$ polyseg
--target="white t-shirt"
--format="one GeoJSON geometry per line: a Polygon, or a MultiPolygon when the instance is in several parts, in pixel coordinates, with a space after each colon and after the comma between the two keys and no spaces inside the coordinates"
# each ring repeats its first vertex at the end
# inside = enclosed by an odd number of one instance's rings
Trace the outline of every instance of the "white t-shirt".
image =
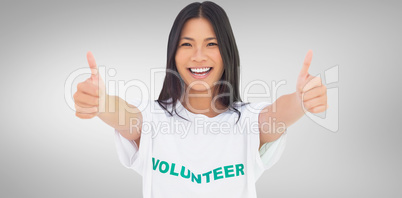
{"type": "Polygon", "coordinates": [[[172,117],[160,107],[156,101],[140,101],[136,99],[126,101],[141,110],[143,118],[139,149],[135,142],[127,140],[115,130],[115,141],[119,159],[125,167],[132,169],[142,176],[143,184],[143,198],[180,198],[197,197],[220,198],[225,197],[238,198],[252,198],[256,197],[255,183],[262,173],[274,165],[279,159],[285,147],[287,133],[282,134],[280,138],[275,141],[266,144],[258,151],[259,145],[258,114],[266,106],[270,104],[266,102],[253,103],[236,107],[241,113],[241,117],[237,124],[238,114],[229,110],[215,117],[210,118],[202,114],[194,114],[183,107],[178,100],[176,108],[179,115],[189,120],[185,120],[176,115],[172,117]]]}

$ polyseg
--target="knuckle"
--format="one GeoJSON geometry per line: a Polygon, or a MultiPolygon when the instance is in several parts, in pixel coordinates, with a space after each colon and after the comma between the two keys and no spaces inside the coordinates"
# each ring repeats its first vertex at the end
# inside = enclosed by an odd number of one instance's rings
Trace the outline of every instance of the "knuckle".
{"type": "Polygon", "coordinates": [[[85,116],[84,118],[83,114],[77,112],[76,115],[78,118],[85,119],[85,116]]]}
{"type": "Polygon", "coordinates": [[[82,113],[82,109],[80,108],[76,108],[76,113],[82,113]]]}
{"type": "Polygon", "coordinates": [[[84,119],[88,119],[89,118],[88,114],[82,114],[82,116],[84,119]]]}
{"type": "Polygon", "coordinates": [[[83,84],[83,82],[81,82],[77,84],[77,90],[82,90],[83,84]]]}

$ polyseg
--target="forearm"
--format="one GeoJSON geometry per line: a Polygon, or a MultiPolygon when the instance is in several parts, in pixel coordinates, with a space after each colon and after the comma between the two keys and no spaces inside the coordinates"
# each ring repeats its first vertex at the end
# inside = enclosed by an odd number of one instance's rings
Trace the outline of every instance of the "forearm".
{"type": "Polygon", "coordinates": [[[300,119],[304,114],[300,100],[297,97],[296,92],[291,94],[284,95],[280,97],[272,104],[266,107],[264,112],[260,116],[261,124],[263,124],[261,128],[261,132],[263,132],[266,139],[266,141],[271,141],[275,140],[280,137],[281,134],[290,126],[300,119]]]}
{"type": "Polygon", "coordinates": [[[141,113],[138,108],[134,106],[129,104],[124,100],[118,96],[106,95],[105,104],[105,111],[98,114],[98,117],[107,124],[114,128],[118,131],[131,131],[138,129],[141,122],[142,122],[142,118],[141,113]]]}
{"type": "Polygon", "coordinates": [[[304,114],[301,101],[298,99],[296,94],[295,92],[290,94],[284,95],[279,98],[273,103],[272,107],[272,111],[268,111],[271,113],[270,117],[275,117],[277,121],[284,123],[286,127],[289,127],[302,117],[304,114]]]}

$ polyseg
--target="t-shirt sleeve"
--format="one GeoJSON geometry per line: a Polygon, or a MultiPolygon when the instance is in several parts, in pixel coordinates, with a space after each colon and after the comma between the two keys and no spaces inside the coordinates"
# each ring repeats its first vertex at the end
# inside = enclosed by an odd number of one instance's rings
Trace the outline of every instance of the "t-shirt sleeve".
{"type": "MultiPolygon", "coordinates": [[[[143,134],[141,134],[140,143],[139,147],[134,140],[129,140],[124,137],[114,128],[114,139],[116,147],[117,154],[120,161],[124,167],[132,169],[142,176],[143,172],[143,159],[142,155],[146,152],[144,146],[141,146],[145,144],[144,140],[142,140],[146,138],[142,138],[143,134]]],[[[146,101],[141,101],[137,99],[126,99],[126,102],[137,107],[141,112],[143,119],[143,121],[146,120],[147,115],[147,111],[144,107],[146,101]]]]}
{"type": "Polygon", "coordinates": [[[272,142],[265,143],[261,148],[257,156],[257,164],[263,171],[268,169],[278,162],[283,152],[286,145],[287,132],[285,132],[276,140],[272,142]]]}
{"type": "Polygon", "coordinates": [[[140,174],[141,174],[141,169],[139,165],[139,159],[138,161],[139,155],[139,148],[135,141],[126,139],[116,130],[115,131],[115,143],[118,157],[120,161],[124,167],[133,169],[140,174]]]}
{"type": "Polygon", "coordinates": [[[263,172],[271,167],[278,162],[283,152],[286,145],[286,141],[287,133],[286,131],[276,140],[272,142],[266,143],[258,150],[260,143],[260,135],[258,127],[258,118],[261,111],[267,106],[271,104],[267,102],[261,102],[257,103],[251,103],[250,108],[248,111],[250,114],[251,123],[255,123],[255,128],[254,126],[251,144],[252,156],[254,156],[254,161],[255,179],[257,180],[261,176],[263,172]]]}

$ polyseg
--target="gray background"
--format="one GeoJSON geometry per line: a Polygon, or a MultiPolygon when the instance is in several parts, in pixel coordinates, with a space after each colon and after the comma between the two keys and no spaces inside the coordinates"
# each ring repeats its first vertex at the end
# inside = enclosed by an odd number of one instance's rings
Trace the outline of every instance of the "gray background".
{"type": "MultiPolygon", "coordinates": [[[[0,197],[140,197],[142,189],[141,178],[137,173],[122,166],[118,160],[113,139],[113,129],[98,118],[87,120],[77,118],[64,99],[65,81],[72,72],[80,68],[87,68],[86,52],[91,49],[99,65],[117,69],[116,76],[108,79],[125,81],[139,79],[150,85],[150,68],[165,68],[167,37],[174,19],[179,11],[193,1],[129,1],[125,2],[87,1],[3,1],[0,6],[0,38],[1,92],[0,197]]],[[[243,84],[258,78],[267,82],[286,80],[287,84],[281,87],[279,95],[294,92],[297,77],[307,50],[312,49],[314,53],[310,74],[317,74],[334,65],[339,65],[339,131],[334,133],[317,124],[306,116],[290,127],[287,146],[281,160],[261,177],[257,184],[258,197],[401,197],[401,131],[397,125],[400,119],[401,105],[400,67],[401,47],[401,3],[396,1],[250,1],[246,2],[215,1],[225,9],[230,19],[240,52],[243,84]]],[[[156,81],[155,94],[159,92],[162,82],[161,78],[156,81]]],[[[75,85],[90,76],[85,74],[75,81],[75,85]]],[[[131,95],[139,91],[133,89],[131,95]]]]}

